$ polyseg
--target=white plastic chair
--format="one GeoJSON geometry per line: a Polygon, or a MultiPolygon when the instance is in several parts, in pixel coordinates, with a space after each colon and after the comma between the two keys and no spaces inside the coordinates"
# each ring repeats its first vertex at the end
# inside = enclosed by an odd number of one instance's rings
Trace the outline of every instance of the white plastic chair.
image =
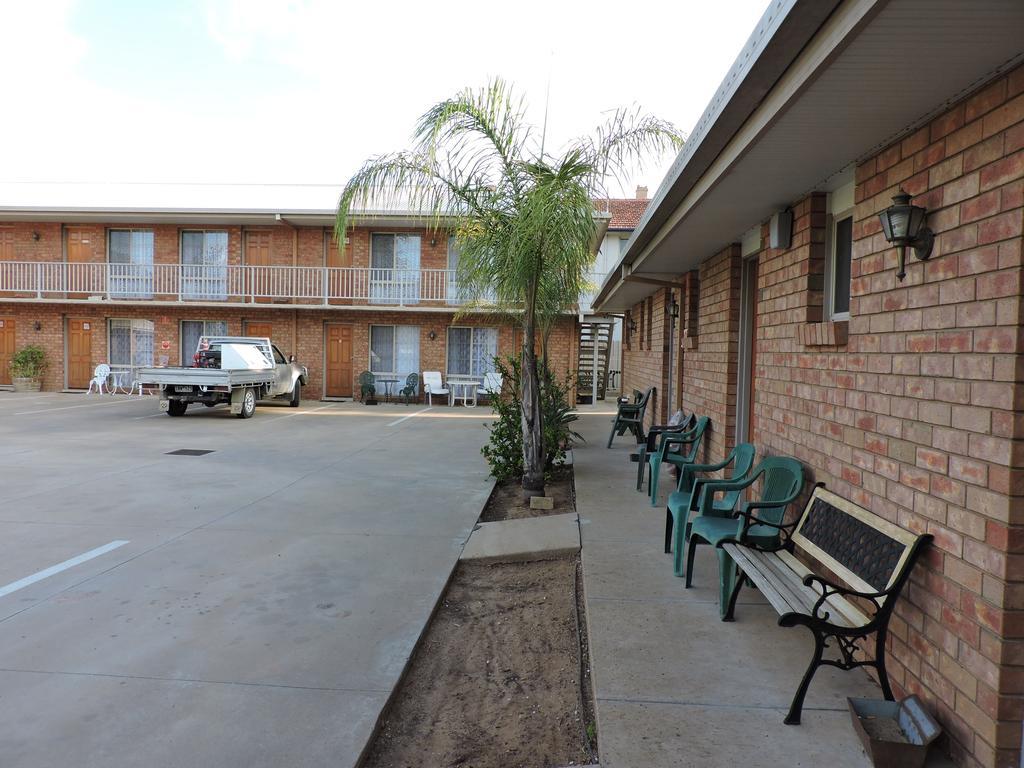
{"type": "Polygon", "coordinates": [[[449,406],[451,403],[450,390],[443,386],[441,374],[439,371],[424,371],[422,379],[424,391],[428,398],[428,405],[432,405],[432,394],[449,395],[449,406]]]}
{"type": "Polygon", "coordinates": [[[111,370],[108,364],[99,364],[94,370],[93,378],[91,379],[87,390],[87,394],[91,393],[96,386],[97,394],[102,394],[105,388],[109,392],[111,391],[108,382],[111,370]]]}
{"type": "Polygon", "coordinates": [[[477,390],[477,396],[483,395],[489,398],[494,398],[500,395],[502,389],[503,381],[501,374],[494,372],[486,372],[483,377],[482,385],[477,390]]]}

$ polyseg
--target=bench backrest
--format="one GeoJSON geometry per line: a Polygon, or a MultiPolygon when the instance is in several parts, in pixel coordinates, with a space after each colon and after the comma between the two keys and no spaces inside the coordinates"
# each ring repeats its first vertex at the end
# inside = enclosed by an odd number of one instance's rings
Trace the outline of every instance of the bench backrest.
{"type": "Polygon", "coordinates": [[[818,485],[810,497],[794,532],[792,540],[795,545],[830,569],[835,575],[857,591],[868,593],[888,592],[900,582],[918,545],[928,538],[916,535],[841,497],[818,485]]]}

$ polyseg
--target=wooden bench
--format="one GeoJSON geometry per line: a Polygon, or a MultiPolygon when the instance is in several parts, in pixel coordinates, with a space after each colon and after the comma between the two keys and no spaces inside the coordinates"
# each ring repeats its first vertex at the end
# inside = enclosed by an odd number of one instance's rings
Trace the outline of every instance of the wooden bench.
{"type": "MultiPolygon", "coordinates": [[[[885,665],[885,646],[888,624],[896,601],[922,548],[933,537],[911,533],[829,491],[820,483],[814,490],[797,523],[777,526],[783,534],[776,549],[760,549],[730,538],[717,544],[731,556],[740,571],[723,620],[732,621],[738,595],[746,579],[759,589],[779,615],[779,626],[805,626],[813,633],[815,644],[814,654],[794,696],[785,723],[798,725],[806,692],[818,667],[824,665],[846,670],[867,666],[875,667],[885,699],[894,700],[885,665]],[[793,554],[797,548],[829,571],[829,576],[818,574],[793,554]],[[874,636],[874,659],[866,657],[856,643],[874,636]],[[825,649],[834,645],[840,658],[823,659],[825,649]]],[[[758,522],[752,516],[746,515],[745,528],[758,522]]]]}

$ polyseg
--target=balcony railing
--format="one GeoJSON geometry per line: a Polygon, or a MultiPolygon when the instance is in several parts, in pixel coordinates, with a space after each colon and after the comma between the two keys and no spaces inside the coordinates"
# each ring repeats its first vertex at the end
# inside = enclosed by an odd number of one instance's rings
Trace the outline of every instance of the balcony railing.
{"type": "Polygon", "coordinates": [[[89,263],[0,261],[0,298],[132,300],[150,300],[166,302],[267,302],[336,304],[343,303],[396,306],[414,306],[422,303],[455,306],[467,303],[452,270],[425,269],[332,268],[267,266],[89,263]]]}

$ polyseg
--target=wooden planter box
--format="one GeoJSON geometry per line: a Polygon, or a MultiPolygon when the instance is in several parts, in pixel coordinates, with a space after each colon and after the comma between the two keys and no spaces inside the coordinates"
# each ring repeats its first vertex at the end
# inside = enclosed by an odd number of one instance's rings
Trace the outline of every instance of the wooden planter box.
{"type": "Polygon", "coordinates": [[[39,392],[41,388],[41,382],[37,379],[22,377],[12,377],[13,390],[16,392],[39,392]]]}

